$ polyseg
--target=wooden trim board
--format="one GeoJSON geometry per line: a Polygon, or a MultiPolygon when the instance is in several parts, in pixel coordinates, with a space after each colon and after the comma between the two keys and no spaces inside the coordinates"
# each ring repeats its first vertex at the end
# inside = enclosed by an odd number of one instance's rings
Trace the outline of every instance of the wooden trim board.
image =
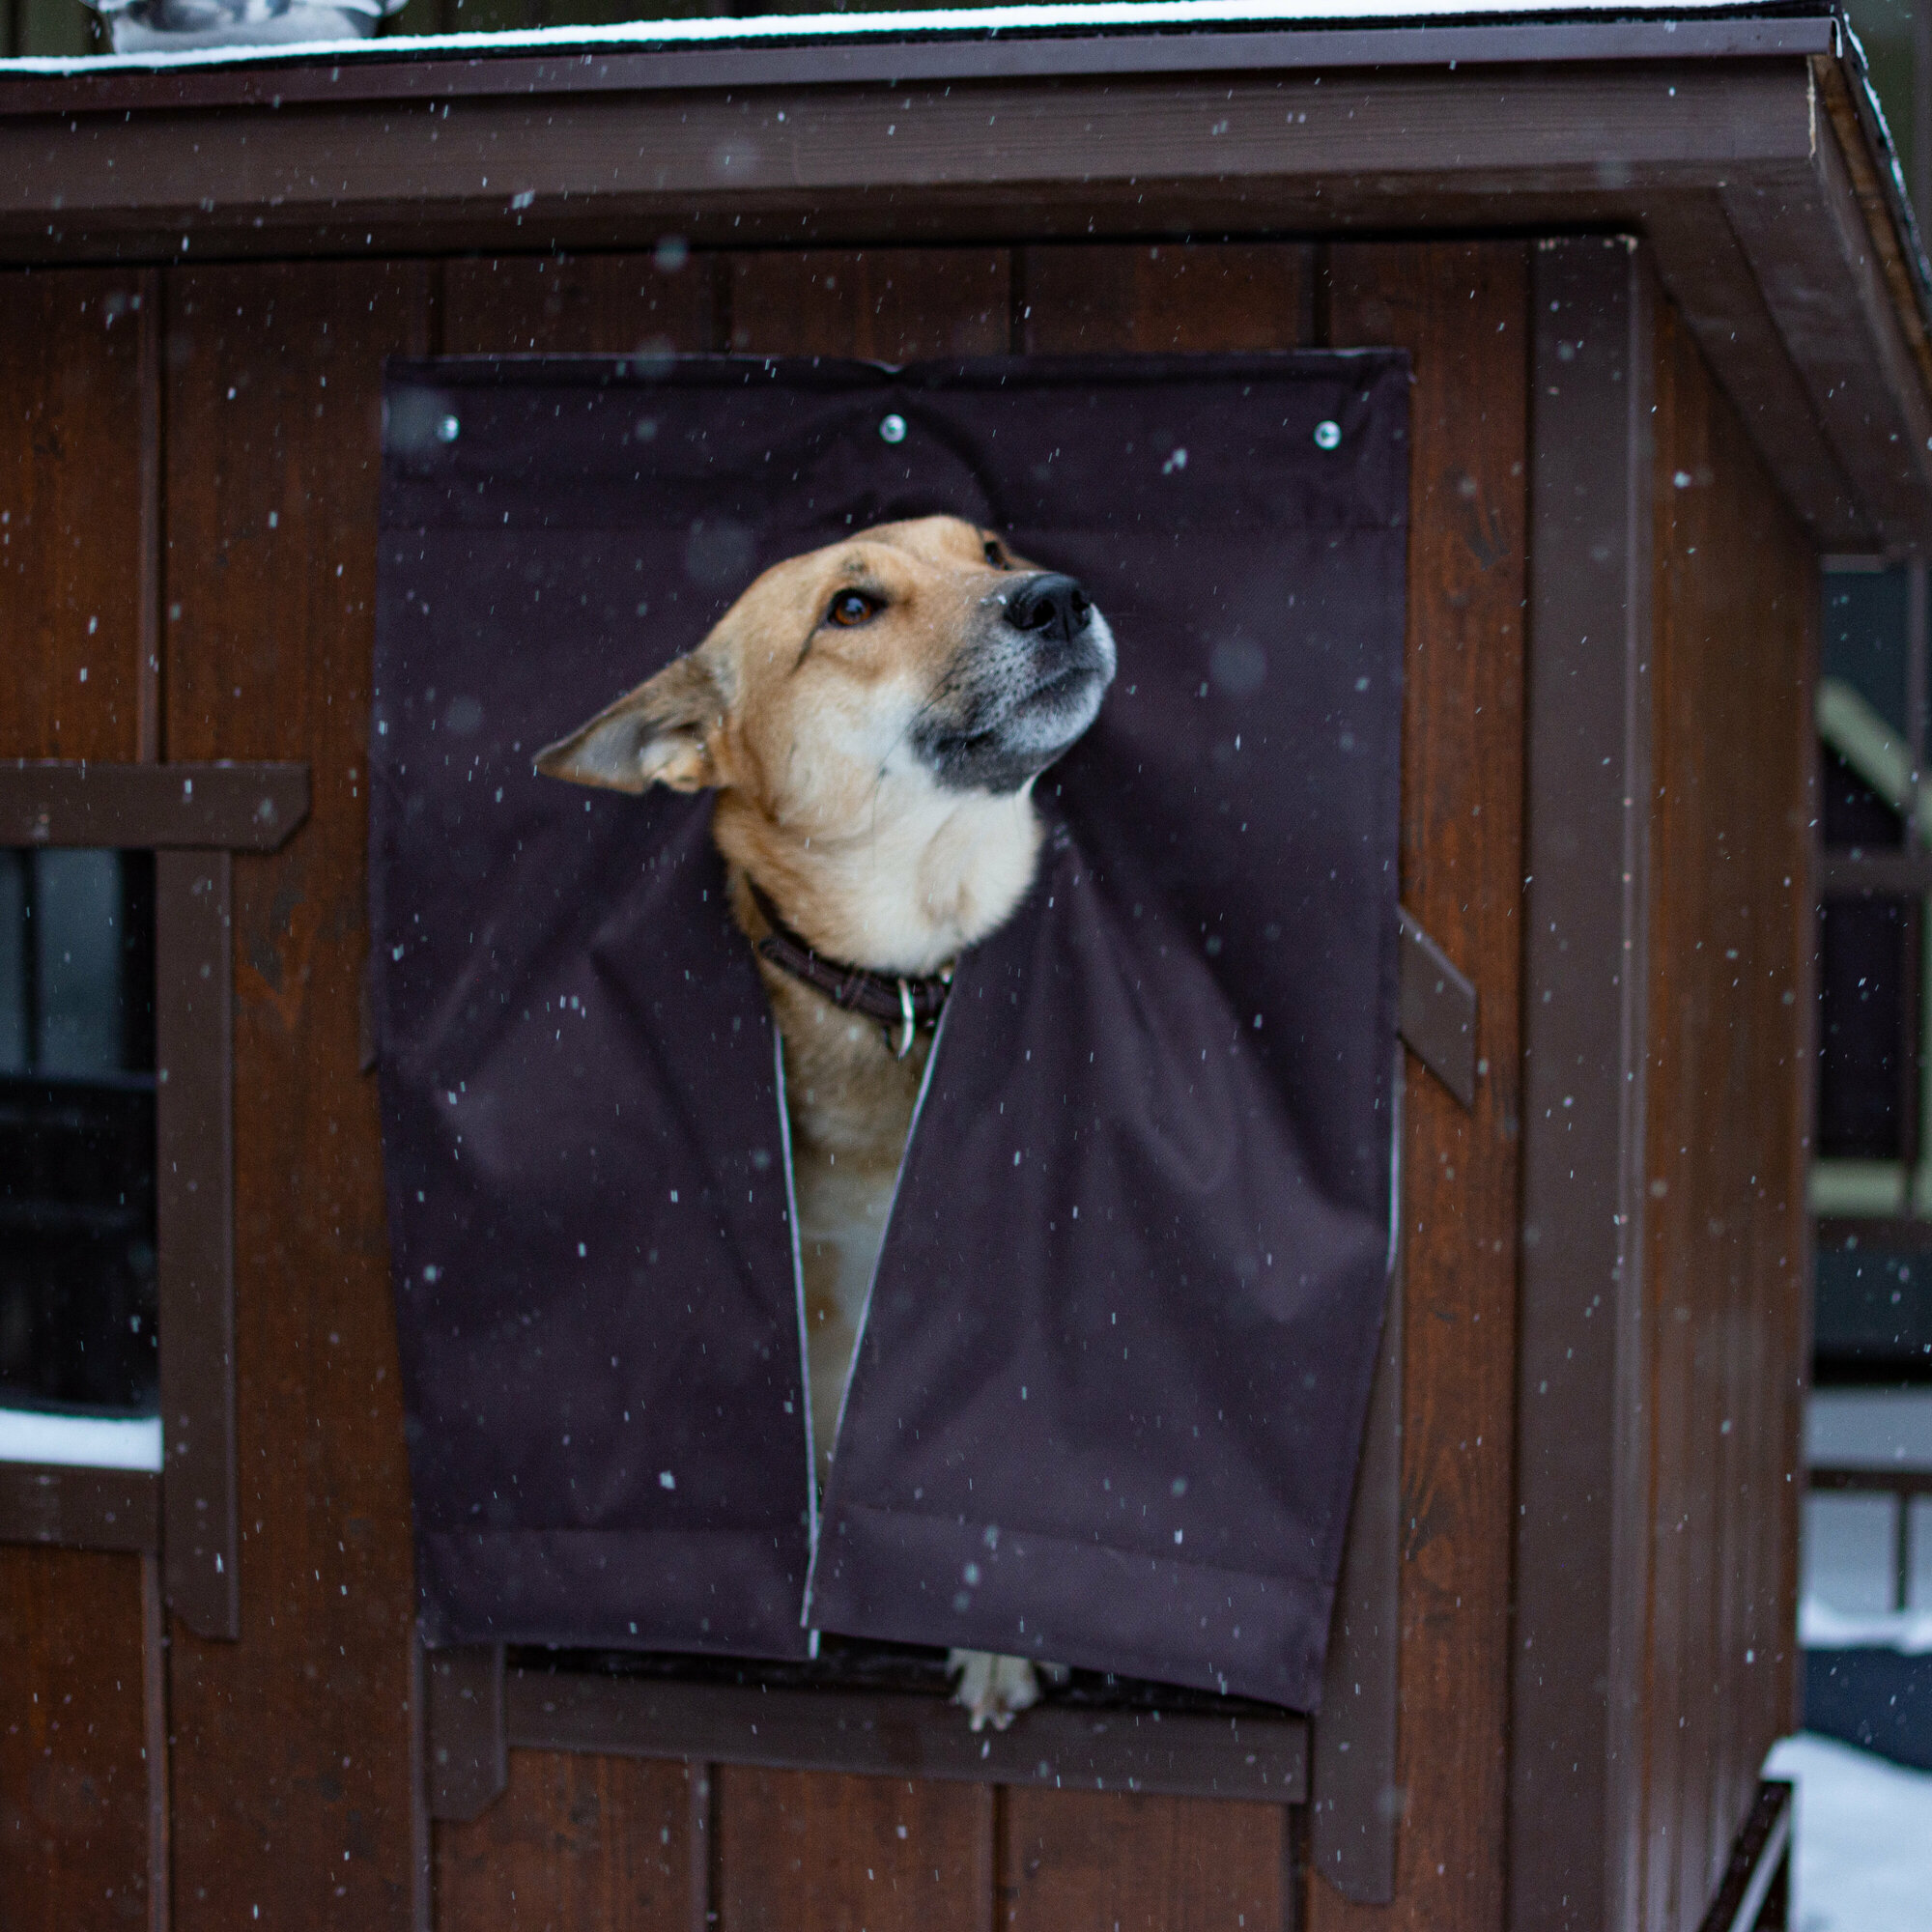
{"type": "Polygon", "coordinates": [[[159,1479],[145,1471],[26,1463],[0,1463],[0,1543],[48,1544],[71,1548],[154,1553],[160,1546],[159,1479]]]}
{"type": "Polygon", "coordinates": [[[915,241],[1009,243],[1069,238],[1620,229],[1651,240],[1660,272],[1793,504],[1824,545],[1893,553],[1932,540],[1932,405],[1918,246],[1871,124],[1846,103],[1863,79],[1830,19],[1613,24],[1321,34],[1117,35],[1073,41],[1011,39],[412,59],[397,42],[360,61],[13,79],[0,89],[0,251],[16,261],[596,248],[670,234],[695,244],[797,246],[915,241]]]}
{"type": "Polygon", "coordinates": [[[0,1539],[80,1543],[88,1547],[160,1552],[168,1605],[199,1635],[234,1638],[240,1620],[234,1418],[232,849],[270,853],[286,842],[308,815],[310,776],[304,764],[128,764],[14,760],[0,763],[0,842],[30,846],[107,846],[156,849],[156,1224],[160,1403],[166,1462],[163,1476],[128,1479],[111,1471],[15,1472],[0,1464],[0,1539]]]}

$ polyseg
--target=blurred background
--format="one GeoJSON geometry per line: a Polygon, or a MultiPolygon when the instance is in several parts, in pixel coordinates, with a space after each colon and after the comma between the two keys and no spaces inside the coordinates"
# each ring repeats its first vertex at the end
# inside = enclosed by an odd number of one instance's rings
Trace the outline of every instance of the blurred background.
{"type": "MultiPolygon", "coordinates": [[[[1805,1725],[1920,1770],[1932,1769],[1932,786],[1928,786],[1928,588],[1924,564],[1885,567],[1871,559],[1827,558],[1821,621],[1818,1096],[1811,1189],[1818,1242],[1801,1633],[1805,1651],[1805,1725]]],[[[1851,10],[1916,208],[1932,209],[1932,0],[1862,0],[1851,10]]]]}

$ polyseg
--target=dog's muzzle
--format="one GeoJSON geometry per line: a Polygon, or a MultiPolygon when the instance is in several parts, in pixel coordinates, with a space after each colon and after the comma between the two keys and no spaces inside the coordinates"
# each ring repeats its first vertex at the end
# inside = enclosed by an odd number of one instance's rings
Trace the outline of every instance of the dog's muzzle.
{"type": "Polygon", "coordinates": [[[984,629],[964,649],[913,733],[913,749],[948,788],[1001,793],[1016,790],[1065,752],[1093,723],[1117,664],[1112,630],[1076,579],[1043,571],[1020,580],[986,602],[984,629]]]}

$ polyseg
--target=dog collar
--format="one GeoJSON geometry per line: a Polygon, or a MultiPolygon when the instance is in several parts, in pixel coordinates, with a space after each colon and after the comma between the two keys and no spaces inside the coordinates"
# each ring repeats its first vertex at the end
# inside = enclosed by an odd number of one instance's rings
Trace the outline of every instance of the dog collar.
{"type": "Polygon", "coordinates": [[[746,884],[770,931],[755,943],[756,951],[771,964],[812,986],[843,1009],[860,1012],[880,1021],[894,1057],[903,1060],[910,1051],[920,1024],[936,1024],[950,991],[952,968],[924,977],[893,976],[859,967],[825,960],[786,923],[764,891],[746,873],[746,884]]]}

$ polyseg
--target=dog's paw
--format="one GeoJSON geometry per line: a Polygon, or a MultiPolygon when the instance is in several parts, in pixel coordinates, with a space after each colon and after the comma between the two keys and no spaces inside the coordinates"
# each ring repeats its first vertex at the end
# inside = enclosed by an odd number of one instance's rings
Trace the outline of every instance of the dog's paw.
{"type": "Polygon", "coordinates": [[[956,1648],[949,1652],[948,1671],[959,1674],[952,1700],[969,1712],[972,1731],[979,1732],[989,1722],[995,1730],[1005,1731],[1017,1714],[1040,1700],[1040,1681],[1032,1662],[1022,1658],[956,1648]]]}

